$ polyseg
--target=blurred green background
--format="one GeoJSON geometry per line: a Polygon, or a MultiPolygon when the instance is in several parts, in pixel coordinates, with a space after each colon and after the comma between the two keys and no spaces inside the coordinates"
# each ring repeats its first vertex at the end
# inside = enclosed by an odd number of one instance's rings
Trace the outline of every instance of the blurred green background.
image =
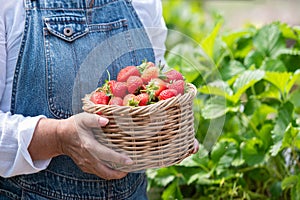
{"type": "Polygon", "coordinates": [[[149,183],[148,188],[149,200],[159,199],[168,200],[182,199],[189,200],[226,200],[230,199],[241,200],[300,200],[300,194],[300,88],[300,25],[300,0],[234,0],[230,1],[222,0],[163,0],[163,12],[168,31],[166,59],[169,66],[178,70],[184,75],[187,81],[193,83],[198,89],[198,95],[194,102],[195,132],[197,138],[200,142],[200,151],[195,155],[189,157],[176,166],[147,171],[149,183]]]}

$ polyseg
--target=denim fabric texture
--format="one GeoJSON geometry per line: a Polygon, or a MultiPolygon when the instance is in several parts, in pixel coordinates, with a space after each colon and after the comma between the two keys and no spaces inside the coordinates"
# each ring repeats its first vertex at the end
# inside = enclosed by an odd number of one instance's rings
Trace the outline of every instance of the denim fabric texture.
{"type": "MultiPolygon", "coordinates": [[[[90,92],[107,79],[109,71],[111,79],[115,79],[118,71],[122,68],[129,65],[139,65],[144,60],[155,62],[154,53],[149,39],[145,30],[132,5],[130,0],[24,0],[26,11],[25,27],[14,77],[11,106],[11,113],[27,116],[45,115],[50,118],[67,118],[81,111],[81,99],[83,95],[90,92]]],[[[59,156],[52,159],[48,168],[38,173],[8,178],[0,178],[0,200],[9,199],[35,200],[56,199],[84,199],[88,200],[113,199],[143,200],[147,199],[146,192],[147,181],[144,173],[130,173],[125,177],[119,180],[104,180],[94,175],[82,172],[68,156],[59,156]]]]}

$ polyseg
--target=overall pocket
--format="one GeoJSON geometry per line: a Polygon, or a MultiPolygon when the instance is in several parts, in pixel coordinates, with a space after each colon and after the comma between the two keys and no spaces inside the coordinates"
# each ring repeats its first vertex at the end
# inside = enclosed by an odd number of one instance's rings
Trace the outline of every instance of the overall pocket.
{"type": "MultiPolygon", "coordinates": [[[[127,20],[123,18],[115,19],[116,20],[95,24],[88,24],[85,16],[76,15],[52,16],[44,18],[44,42],[46,62],[46,79],[48,104],[50,112],[57,118],[68,118],[75,112],[73,108],[74,100],[77,105],[85,93],[89,92],[84,85],[79,85],[91,81],[89,77],[91,74],[97,78],[98,82],[107,69],[119,70],[121,63],[125,64],[123,59],[120,60],[119,56],[115,56],[119,49],[130,49],[130,45],[131,41],[130,37],[127,33],[127,20]],[[82,90],[79,95],[74,95],[74,90],[82,90]],[[79,80],[81,83],[74,83],[79,80]],[[119,39],[111,39],[115,37],[119,39]],[[81,78],[77,79],[79,75],[81,78]]],[[[131,49],[125,60],[132,61],[131,49]]],[[[98,83],[90,83],[94,89],[98,83]]],[[[114,74],[113,70],[111,73],[114,74]]]]}

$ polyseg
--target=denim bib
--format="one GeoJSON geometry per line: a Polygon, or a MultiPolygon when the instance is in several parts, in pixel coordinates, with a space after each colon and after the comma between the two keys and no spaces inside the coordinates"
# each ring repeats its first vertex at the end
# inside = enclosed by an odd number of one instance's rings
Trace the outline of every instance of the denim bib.
{"type": "MultiPolygon", "coordinates": [[[[14,77],[11,106],[11,113],[27,116],[45,115],[50,118],[67,118],[81,111],[81,98],[108,79],[108,72],[111,79],[115,79],[118,71],[122,68],[129,65],[139,65],[144,60],[155,62],[154,53],[150,41],[140,20],[132,5],[130,0],[24,0],[26,12],[25,28],[14,77]]],[[[53,159],[46,170],[34,174],[17,176],[6,180],[12,184],[12,192],[8,192],[13,199],[97,199],[136,199],[141,200],[146,198],[145,190],[146,184],[146,178],[144,173],[130,173],[122,179],[118,180],[106,181],[94,175],[82,172],[68,156],[59,156],[53,159]]]]}

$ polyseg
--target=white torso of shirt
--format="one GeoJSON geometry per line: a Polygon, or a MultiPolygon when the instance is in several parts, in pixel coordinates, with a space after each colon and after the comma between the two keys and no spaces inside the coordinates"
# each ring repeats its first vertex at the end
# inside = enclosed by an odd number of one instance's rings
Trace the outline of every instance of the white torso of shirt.
{"type": "MultiPolygon", "coordinates": [[[[23,2],[22,0],[0,0],[1,9],[0,10],[0,176],[8,177],[20,174],[33,173],[46,168],[50,161],[50,160],[34,162],[32,161],[28,152],[27,148],[30,143],[35,127],[39,119],[45,116],[38,116],[24,117],[20,115],[11,115],[9,111],[10,109],[11,93],[15,67],[19,51],[22,36],[24,28],[25,16],[25,12],[23,2]]],[[[133,0],[132,2],[144,26],[152,43],[157,60],[164,60],[165,45],[164,45],[167,30],[162,15],[161,0],[133,0]]]]}

